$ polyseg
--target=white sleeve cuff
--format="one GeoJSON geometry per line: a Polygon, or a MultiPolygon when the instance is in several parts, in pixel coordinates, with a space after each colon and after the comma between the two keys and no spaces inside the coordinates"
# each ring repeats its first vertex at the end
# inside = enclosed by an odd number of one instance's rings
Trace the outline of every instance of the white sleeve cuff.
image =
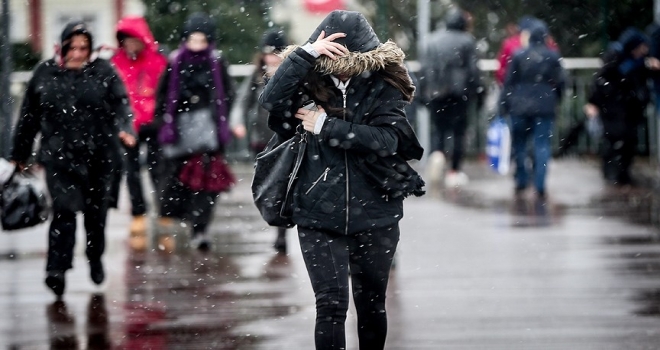
{"type": "Polygon", "coordinates": [[[321,57],[320,56],[320,55],[313,47],[311,43],[307,43],[301,47],[304,49],[304,50],[315,58],[321,57]]]}
{"type": "Polygon", "coordinates": [[[322,113],[317,119],[315,124],[313,133],[316,135],[320,134],[321,130],[326,119],[327,115],[326,113],[322,113]]]}

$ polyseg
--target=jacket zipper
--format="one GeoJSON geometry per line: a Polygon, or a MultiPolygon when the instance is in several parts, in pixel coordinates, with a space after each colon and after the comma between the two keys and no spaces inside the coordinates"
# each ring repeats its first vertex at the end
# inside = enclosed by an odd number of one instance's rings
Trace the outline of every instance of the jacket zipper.
{"type": "Polygon", "coordinates": [[[312,184],[305,193],[305,195],[309,194],[309,193],[321,180],[326,181],[327,179],[327,175],[330,169],[328,166],[324,171],[312,184]]]}
{"type": "MultiPolygon", "coordinates": [[[[349,215],[349,190],[350,186],[349,182],[350,180],[348,172],[349,171],[348,166],[347,152],[345,149],[344,154],[345,169],[346,183],[346,194],[345,192],[346,200],[346,209],[345,230],[345,234],[348,235],[349,215]]],[[[342,90],[343,102],[343,120],[346,121],[347,94],[347,87],[342,90]]]]}

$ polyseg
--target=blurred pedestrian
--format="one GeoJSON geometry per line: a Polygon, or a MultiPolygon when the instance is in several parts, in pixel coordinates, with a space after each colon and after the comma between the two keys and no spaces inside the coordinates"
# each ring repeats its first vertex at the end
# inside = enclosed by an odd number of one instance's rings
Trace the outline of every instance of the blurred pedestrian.
{"type": "Polygon", "coordinates": [[[604,178],[611,183],[621,185],[631,184],[632,180],[630,170],[638,145],[638,128],[645,118],[645,110],[651,99],[648,81],[660,68],[660,60],[649,56],[649,40],[642,32],[634,28],[628,28],[620,36],[617,42],[611,44],[603,58],[603,65],[595,77],[588,103],[584,108],[585,114],[590,118],[600,118],[603,125],[603,147],[602,151],[603,171],[604,178]]]}
{"type": "Polygon", "coordinates": [[[40,149],[37,161],[44,166],[47,186],[52,199],[53,217],[49,230],[46,285],[59,297],[65,292],[65,272],[72,268],[76,235],[76,212],[83,211],[86,234],[86,253],[90,269],[90,277],[95,284],[101,284],[105,278],[102,260],[105,244],[105,228],[107,212],[112,196],[111,192],[112,184],[121,173],[122,162],[120,141],[130,147],[136,144],[130,117],[131,112],[126,91],[118,75],[109,62],[92,55],[93,37],[85,23],[74,21],[66,25],[61,35],[61,43],[55,58],[44,61],[36,67],[27,87],[14,137],[14,145],[11,158],[22,170],[28,164],[36,134],[41,133],[40,149]]]}
{"type": "Polygon", "coordinates": [[[147,166],[154,190],[158,191],[158,166],[160,155],[157,137],[157,129],[153,122],[156,100],[156,92],[160,77],[167,64],[166,58],[158,52],[158,47],[146,21],[143,17],[126,17],[117,22],[116,35],[119,47],[111,60],[127,89],[131,106],[134,113],[133,125],[138,137],[136,147],[126,147],[125,166],[126,180],[129,192],[133,219],[130,225],[130,233],[129,246],[137,250],[144,250],[147,245],[147,202],[144,197],[144,193],[141,177],[141,146],[145,144],[147,166]]]}
{"type": "Polygon", "coordinates": [[[524,31],[521,39],[525,48],[517,52],[513,57],[508,69],[501,96],[502,115],[510,115],[512,128],[512,150],[516,165],[514,177],[516,194],[520,194],[527,188],[531,172],[533,171],[533,184],[539,198],[546,198],[546,186],[545,182],[548,163],[551,155],[551,146],[550,141],[555,115],[555,110],[562,96],[564,83],[564,73],[560,62],[561,58],[557,52],[550,49],[546,44],[547,28],[542,22],[538,22],[528,31],[524,31]],[[527,153],[527,143],[533,140],[533,167],[528,170],[527,153]]]}
{"type": "Polygon", "coordinates": [[[429,107],[433,126],[432,140],[433,144],[428,166],[429,181],[441,181],[447,151],[446,142],[452,140],[451,166],[445,177],[445,186],[454,187],[467,184],[468,176],[460,170],[464,154],[465,135],[468,124],[468,112],[469,104],[476,100],[483,91],[477,62],[476,43],[472,34],[468,32],[469,22],[468,13],[456,7],[448,13],[445,19],[447,29],[441,29],[433,33],[425,46],[421,60],[422,72],[420,79],[421,92],[429,107]]]}
{"type": "MultiPolygon", "coordinates": [[[[195,13],[188,18],[183,27],[181,46],[170,57],[168,67],[163,75],[159,88],[155,119],[159,126],[159,142],[162,147],[188,141],[182,139],[183,135],[176,127],[184,112],[210,113],[214,122],[214,129],[208,129],[209,133],[216,135],[219,145],[218,150],[163,160],[159,216],[159,226],[167,230],[172,229],[173,218],[189,221],[192,227],[192,246],[203,251],[211,248],[206,228],[212,218],[214,205],[217,201],[221,192],[227,190],[234,181],[227,163],[223,156],[225,146],[231,141],[231,133],[228,118],[234,96],[226,61],[215,48],[216,25],[214,20],[204,13],[195,13]]],[[[172,251],[174,247],[172,232],[166,232],[160,237],[159,247],[167,251],[172,251]]]]}
{"type": "Polygon", "coordinates": [[[260,96],[260,102],[269,112],[269,125],[281,139],[289,139],[301,128],[308,145],[293,189],[292,220],[297,226],[302,253],[316,297],[317,310],[315,339],[316,349],[345,349],[345,321],[349,303],[349,278],[352,282],[354,304],[357,312],[359,349],[383,349],[387,331],[385,300],[391,265],[399,239],[399,222],[403,214],[403,199],[409,195],[422,195],[424,182],[406,161],[421,158],[423,151],[405,115],[404,108],[413,97],[414,87],[403,62],[405,56],[402,50],[392,42],[381,43],[363,15],[357,12],[333,11],[321,23],[304,46],[292,46],[283,52],[283,62],[260,96]],[[315,102],[317,109],[300,108],[309,101],[315,102]]]}
{"type": "MultiPolygon", "coordinates": [[[[507,36],[502,43],[499,51],[497,55],[499,66],[495,73],[495,78],[498,85],[502,86],[506,77],[507,68],[514,54],[519,50],[523,48],[523,43],[521,39],[521,35],[523,31],[528,31],[536,25],[541,24],[546,25],[540,20],[531,16],[524,16],[516,23],[508,23],[506,27],[507,36]]],[[[547,47],[554,51],[558,51],[558,47],[555,41],[549,33],[545,39],[547,47]]]]}
{"type": "MultiPolygon", "coordinates": [[[[282,59],[279,54],[287,45],[286,37],[281,29],[274,28],[264,32],[259,52],[255,55],[254,64],[255,68],[252,74],[240,86],[230,119],[234,133],[239,138],[248,137],[250,151],[253,157],[264,149],[274,133],[268,126],[268,112],[259,104],[258,97],[262,93],[266,80],[270,79],[281,63],[282,59]]],[[[279,227],[274,245],[275,250],[280,253],[287,253],[286,228],[279,227]]]]}

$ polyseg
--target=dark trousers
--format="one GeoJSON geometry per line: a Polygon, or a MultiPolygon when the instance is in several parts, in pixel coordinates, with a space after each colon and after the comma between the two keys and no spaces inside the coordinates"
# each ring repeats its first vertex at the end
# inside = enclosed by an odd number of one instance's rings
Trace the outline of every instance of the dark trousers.
{"type": "Polygon", "coordinates": [[[315,333],[316,349],[345,349],[345,324],[346,314],[349,307],[349,278],[352,284],[354,303],[357,311],[359,346],[359,350],[383,349],[387,332],[387,316],[385,310],[386,291],[393,258],[399,239],[399,224],[352,235],[336,235],[313,229],[298,227],[298,233],[303,256],[316,298],[316,307],[317,311],[315,333]]]}
{"type": "MultiPolygon", "coordinates": [[[[50,225],[49,232],[47,265],[46,270],[49,271],[58,270],[62,271],[71,269],[73,260],[76,237],[76,212],[67,210],[60,210],[53,213],[53,219],[50,225]]],[[[84,221],[84,225],[86,233],[86,256],[91,261],[100,260],[105,248],[105,227],[107,212],[107,206],[102,201],[91,196],[87,198],[87,202],[83,211],[84,221]]]]}
{"type": "Polygon", "coordinates": [[[467,114],[468,110],[468,100],[461,97],[449,97],[445,98],[440,98],[432,100],[429,104],[430,113],[434,131],[432,135],[433,151],[440,151],[444,153],[446,149],[446,140],[453,138],[453,150],[451,159],[452,163],[452,170],[459,171],[464,152],[464,140],[467,127],[468,118],[467,114]]]}
{"type": "Polygon", "coordinates": [[[605,179],[614,183],[623,185],[631,183],[631,178],[630,171],[637,148],[638,141],[637,134],[637,127],[631,126],[622,130],[616,130],[616,132],[608,132],[607,126],[603,142],[602,161],[603,159],[603,175],[605,179]]]}
{"type": "Polygon", "coordinates": [[[131,212],[133,216],[142,215],[146,214],[147,208],[141,178],[141,171],[140,154],[142,145],[146,145],[146,156],[147,166],[154,190],[158,191],[158,165],[160,161],[160,147],[157,138],[157,130],[149,126],[143,126],[140,131],[138,137],[138,141],[135,147],[125,147],[126,156],[125,157],[125,173],[131,204],[131,212]]]}
{"type": "Polygon", "coordinates": [[[160,191],[161,195],[160,202],[160,216],[167,217],[172,217],[180,219],[187,220],[192,224],[193,234],[204,233],[212,218],[213,210],[215,204],[219,197],[219,193],[202,191],[196,192],[184,186],[178,179],[178,174],[181,168],[181,164],[178,165],[173,162],[169,161],[166,163],[171,164],[168,171],[164,172],[165,176],[161,181],[162,187],[160,191]]]}

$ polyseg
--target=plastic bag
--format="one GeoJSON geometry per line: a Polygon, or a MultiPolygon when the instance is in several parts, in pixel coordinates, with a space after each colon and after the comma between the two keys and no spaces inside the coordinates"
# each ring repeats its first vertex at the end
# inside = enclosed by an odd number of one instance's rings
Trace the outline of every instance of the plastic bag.
{"type": "Polygon", "coordinates": [[[0,220],[3,230],[8,231],[21,229],[35,226],[47,220],[49,216],[49,207],[45,189],[34,176],[27,173],[16,173],[3,188],[0,197],[1,211],[0,216],[0,220]]]}
{"type": "Polygon", "coordinates": [[[487,143],[486,152],[489,162],[490,168],[499,174],[504,175],[508,173],[510,165],[511,145],[511,138],[509,126],[504,118],[497,116],[491,121],[487,131],[487,143]]]}

